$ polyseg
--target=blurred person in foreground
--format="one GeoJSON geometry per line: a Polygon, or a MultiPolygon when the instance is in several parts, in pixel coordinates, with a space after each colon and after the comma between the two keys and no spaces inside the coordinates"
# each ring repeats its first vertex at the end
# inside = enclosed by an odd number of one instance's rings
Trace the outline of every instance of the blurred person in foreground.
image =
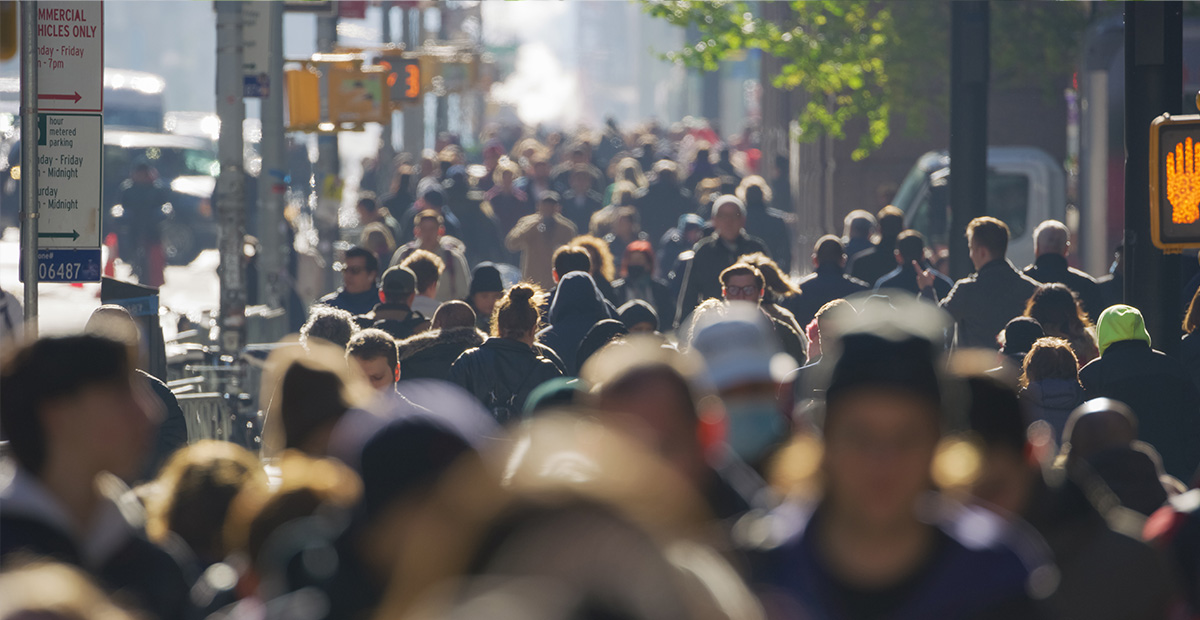
{"type": "Polygon", "coordinates": [[[959,504],[938,492],[931,471],[942,439],[961,414],[961,404],[944,385],[937,345],[948,321],[929,305],[914,301],[896,310],[876,304],[839,328],[842,337],[824,355],[833,355],[821,425],[824,449],[821,459],[822,489],[811,504],[787,504],[774,513],[758,570],[761,595],[773,617],[872,618],[1037,618],[1028,588],[1030,575],[1042,561],[1023,556],[1020,545],[994,514],[959,504]]]}
{"type": "Polygon", "coordinates": [[[784,304],[802,326],[812,320],[818,310],[827,303],[835,299],[845,298],[870,288],[866,283],[845,273],[847,249],[835,235],[825,235],[817,240],[811,258],[814,272],[801,279],[798,284],[800,294],[785,300],[784,304]]]}
{"type": "Polygon", "coordinates": [[[494,417],[499,424],[507,424],[518,420],[524,408],[525,401],[532,390],[545,381],[562,375],[563,371],[536,347],[540,314],[538,310],[542,295],[537,285],[521,283],[508,290],[497,305],[491,336],[478,347],[464,352],[450,368],[449,381],[458,385],[475,396],[494,417]]]}
{"type": "Polygon", "coordinates": [[[487,336],[476,327],[477,322],[475,312],[466,302],[450,301],[442,304],[434,314],[430,330],[399,342],[399,353],[403,380],[422,379],[448,380],[451,365],[464,351],[481,346],[487,336]]]}
{"type": "Polygon", "coordinates": [[[1048,430],[1035,425],[1027,431],[1027,420],[1012,389],[989,377],[969,376],[967,380],[971,397],[969,423],[982,450],[981,466],[970,491],[982,503],[1008,520],[1017,532],[1031,525],[1044,540],[1056,568],[1033,574],[1041,614],[1049,618],[1130,619],[1165,618],[1172,587],[1164,561],[1153,550],[1139,540],[1140,519],[1114,502],[1103,481],[1089,468],[1078,462],[1043,474],[1043,464],[1053,446],[1048,430]]]}
{"type": "Polygon", "coordinates": [[[1009,320],[1022,314],[1039,283],[1016,270],[1006,258],[1006,254],[1010,235],[1006,223],[991,217],[978,217],[969,222],[966,233],[970,258],[976,271],[972,275],[957,281],[948,295],[940,301],[941,306],[955,318],[956,343],[959,348],[976,347],[998,349],[996,338],[1009,320]]]}
{"type": "Polygon", "coordinates": [[[376,284],[379,272],[379,261],[374,253],[364,248],[356,246],[346,251],[342,266],[343,286],[336,291],[321,298],[318,303],[350,312],[353,315],[367,314],[379,300],[379,291],[376,284]]]}
{"type": "Polygon", "coordinates": [[[769,253],[761,240],[751,236],[745,230],[747,212],[744,203],[733,195],[722,195],[714,203],[712,220],[714,231],[711,235],[697,242],[693,249],[693,255],[682,278],[681,290],[677,306],[676,321],[682,323],[700,303],[707,299],[721,298],[720,272],[737,262],[738,257],[757,252],[769,253]]]}
{"type": "Polygon", "coordinates": [[[1101,315],[1097,325],[1099,357],[1082,368],[1079,377],[1088,398],[1110,398],[1127,404],[1139,419],[1139,439],[1152,445],[1161,455],[1166,472],[1180,479],[1187,479],[1195,472],[1200,461],[1200,391],[1177,360],[1151,348],[1151,339],[1141,314],[1137,309],[1125,304],[1108,307],[1101,315]]]}
{"type": "Polygon", "coordinates": [[[122,479],[131,480],[139,474],[162,411],[147,382],[135,372],[135,354],[126,344],[96,335],[42,338],[9,353],[0,370],[0,425],[12,456],[3,463],[4,473],[0,480],[0,557],[6,565],[22,554],[46,556],[81,567],[111,592],[124,592],[133,604],[153,617],[166,620],[184,617],[188,610],[187,585],[182,570],[172,557],[144,537],[136,506],[130,506],[122,479]]]}
{"type": "Polygon", "coordinates": [[[10,620],[141,620],[142,616],[119,605],[107,596],[87,574],[72,566],[52,562],[41,561],[25,564],[8,565],[0,575],[0,619],[10,620]]]}

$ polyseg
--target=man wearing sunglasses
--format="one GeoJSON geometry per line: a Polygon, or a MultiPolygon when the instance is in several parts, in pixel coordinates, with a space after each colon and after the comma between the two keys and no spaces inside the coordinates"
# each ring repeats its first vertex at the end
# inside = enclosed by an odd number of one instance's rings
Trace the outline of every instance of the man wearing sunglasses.
{"type": "Polygon", "coordinates": [[[378,288],[376,282],[378,275],[378,260],[374,253],[364,248],[355,246],[346,251],[342,269],[343,285],[336,291],[321,298],[318,303],[345,310],[355,316],[369,313],[380,300],[378,288]]]}

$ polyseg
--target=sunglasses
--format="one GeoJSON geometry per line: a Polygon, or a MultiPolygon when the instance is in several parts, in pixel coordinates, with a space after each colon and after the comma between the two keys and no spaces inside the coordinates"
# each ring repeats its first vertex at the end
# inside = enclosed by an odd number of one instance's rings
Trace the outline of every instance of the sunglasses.
{"type": "Polygon", "coordinates": [[[749,285],[750,286],[736,287],[724,287],[725,295],[728,297],[732,296],[737,297],[756,297],[761,293],[761,289],[757,286],[749,285]]]}

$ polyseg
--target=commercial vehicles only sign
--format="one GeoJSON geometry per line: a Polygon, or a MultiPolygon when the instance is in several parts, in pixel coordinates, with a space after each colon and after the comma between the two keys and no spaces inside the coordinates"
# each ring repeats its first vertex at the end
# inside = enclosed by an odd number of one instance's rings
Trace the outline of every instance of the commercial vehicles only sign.
{"type": "Polygon", "coordinates": [[[42,1],[37,3],[38,41],[38,103],[40,111],[103,112],[103,37],[103,2],[78,2],[42,1]]]}

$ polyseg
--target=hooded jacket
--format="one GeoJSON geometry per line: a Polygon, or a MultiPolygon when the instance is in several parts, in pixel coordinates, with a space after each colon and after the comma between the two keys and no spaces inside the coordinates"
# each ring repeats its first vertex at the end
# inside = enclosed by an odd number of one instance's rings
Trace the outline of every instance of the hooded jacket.
{"type": "Polygon", "coordinates": [[[1052,427],[1056,444],[1060,444],[1067,419],[1073,410],[1085,401],[1084,391],[1078,381],[1059,379],[1046,379],[1031,383],[1020,392],[1020,398],[1028,413],[1030,421],[1043,420],[1052,427]]]}
{"type": "Polygon", "coordinates": [[[474,327],[460,327],[456,328],[434,330],[418,334],[399,343],[399,355],[402,380],[419,379],[429,379],[448,380],[451,366],[458,357],[467,350],[479,347],[487,338],[485,334],[474,327]]]}
{"type": "Polygon", "coordinates": [[[1116,305],[1107,309],[1101,314],[1097,327],[1098,342],[1101,356],[1080,369],[1079,377],[1088,398],[1106,397],[1122,401],[1131,407],[1138,419],[1139,439],[1152,445],[1161,454],[1165,472],[1183,480],[1191,479],[1200,461],[1200,393],[1177,360],[1151,348],[1151,340],[1139,311],[1127,305],[1116,305]]]}
{"type": "Polygon", "coordinates": [[[540,342],[554,350],[564,363],[569,374],[578,375],[577,354],[579,346],[593,326],[601,320],[612,318],[604,299],[590,275],[583,272],[571,272],[559,281],[556,294],[549,313],[549,326],[538,333],[540,342]]]}
{"type": "Polygon", "coordinates": [[[554,362],[544,356],[536,349],[516,340],[505,338],[489,338],[479,347],[465,351],[451,366],[448,380],[462,387],[476,397],[493,415],[497,423],[503,424],[518,421],[530,392],[542,383],[563,374],[554,362]]]}

